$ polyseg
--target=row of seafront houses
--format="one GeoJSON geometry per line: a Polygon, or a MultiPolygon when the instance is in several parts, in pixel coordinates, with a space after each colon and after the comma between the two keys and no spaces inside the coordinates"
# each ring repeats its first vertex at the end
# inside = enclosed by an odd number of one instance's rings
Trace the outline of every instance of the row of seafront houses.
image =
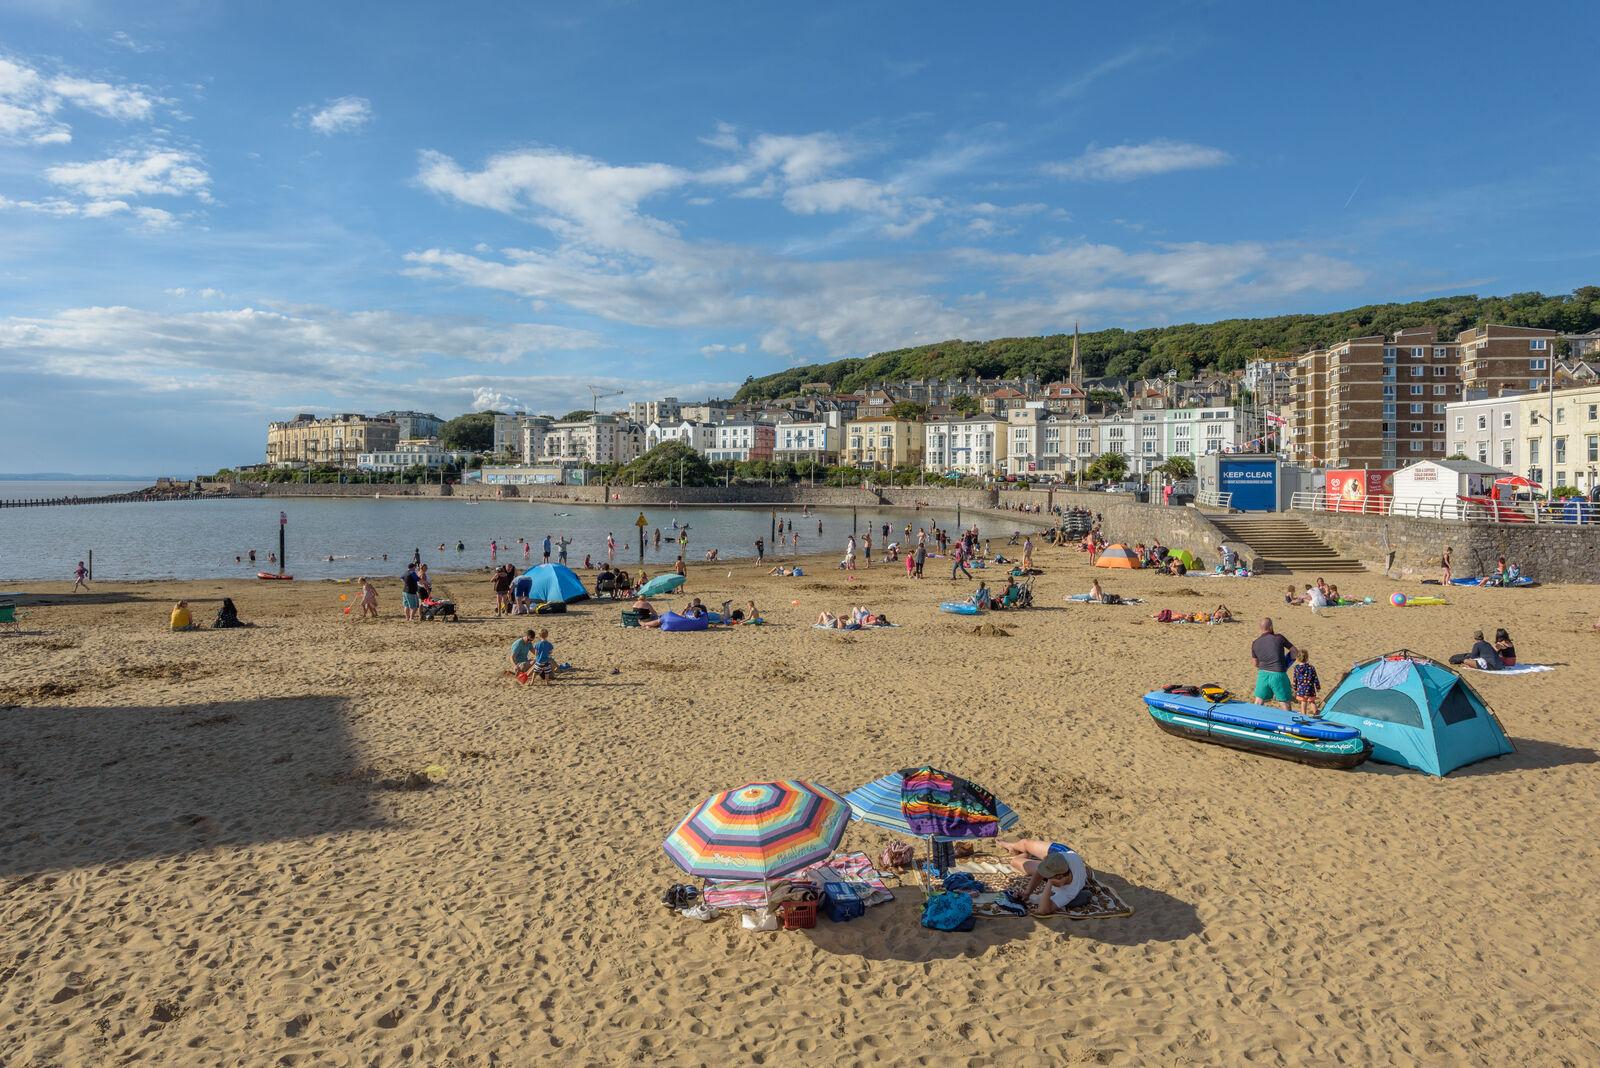
{"type": "MultiPolygon", "coordinates": [[[[1591,490],[1600,484],[1600,334],[1564,336],[1550,330],[1485,324],[1443,342],[1427,327],[1346,340],[1289,359],[1254,361],[1242,372],[1184,381],[1108,379],[1047,383],[1031,378],[999,380],[962,377],[884,382],[857,393],[836,393],[823,383],[804,387],[799,396],[761,404],[681,403],[673,397],[633,403],[623,410],[568,421],[520,413],[496,416],[492,449],[482,475],[490,483],[581,481],[587,465],[627,462],[664,441],[681,440],[713,461],[808,461],[865,468],[918,467],[936,475],[1077,477],[1097,455],[1115,452],[1127,457],[1129,477],[1143,479],[1174,455],[1194,459],[1218,453],[1276,451],[1293,464],[1312,469],[1396,469],[1419,460],[1459,455],[1545,483],[1591,490]],[[1119,391],[1123,407],[1109,415],[1088,414],[1087,390],[1119,391]],[[896,418],[890,411],[902,401],[927,407],[924,419],[896,418]],[[979,414],[964,417],[950,408],[958,397],[973,397],[979,414]],[[1241,387],[1248,390],[1252,403],[1239,404],[1241,387]],[[1555,359],[1558,339],[1569,357],[1555,359]]],[[[441,448],[436,437],[443,421],[428,412],[388,412],[318,419],[308,414],[269,425],[268,465],[326,464],[378,473],[462,465],[473,457],[441,448]]]]}
{"type": "MultiPolygon", "coordinates": [[[[1064,382],[1035,388],[1026,380],[986,391],[979,415],[963,416],[936,401],[922,418],[900,418],[890,411],[913,391],[882,387],[855,394],[813,393],[767,405],[683,404],[673,398],[635,403],[628,410],[565,420],[523,413],[497,415],[490,458],[517,462],[485,462],[481,476],[486,483],[527,484],[582,481],[588,466],[628,462],[666,441],[680,441],[713,462],[788,461],[878,469],[916,467],[935,475],[1076,477],[1101,453],[1119,453],[1127,458],[1129,477],[1144,477],[1172,456],[1195,458],[1261,445],[1262,435],[1254,413],[1231,404],[1168,407],[1174,387],[1140,396],[1132,407],[1107,415],[1088,415],[1084,389],[1064,382]]],[[[425,413],[386,412],[375,416],[340,414],[321,420],[309,414],[268,425],[267,465],[295,467],[316,463],[375,473],[464,465],[471,455],[444,449],[435,438],[442,421],[425,413]]]]}

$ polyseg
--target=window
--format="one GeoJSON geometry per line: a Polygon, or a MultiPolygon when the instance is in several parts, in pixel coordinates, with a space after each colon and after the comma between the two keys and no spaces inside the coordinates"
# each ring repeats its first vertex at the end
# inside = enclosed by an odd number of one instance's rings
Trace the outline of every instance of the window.
{"type": "Polygon", "coordinates": [[[1445,432],[1445,425],[1441,422],[1436,422],[1432,424],[1432,432],[1437,434],[1445,432]]]}
{"type": "Polygon", "coordinates": [[[1509,468],[1513,461],[1513,443],[1509,441],[1501,442],[1501,466],[1509,468]]]}
{"type": "Polygon", "coordinates": [[[1409,369],[1410,373],[1410,376],[1416,378],[1423,377],[1425,373],[1425,368],[1420,366],[1414,366],[1409,369]]]}
{"type": "Polygon", "coordinates": [[[1411,434],[1419,434],[1423,432],[1423,424],[1419,422],[1413,422],[1409,424],[1411,434]]]}
{"type": "Polygon", "coordinates": [[[1531,359],[1529,365],[1531,371],[1543,371],[1547,369],[1547,360],[1543,359],[1531,359]]]}
{"type": "Polygon", "coordinates": [[[1529,379],[1529,384],[1528,388],[1531,390],[1537,390],[1541,388],[1543,384],[1542,379],[1529,379]]]}
{"type": "Polygon", "coordinates": [[[1477,446],[1477,458],[1480,463],[1488,463],[1488,447],[1487,443],[1479,443],[1477,446]]]}
{"type": "Polygon", "coordinates": [[[1435,377],[1448,377],[1449,371],[1449,366],[1437,365],[1433,369],[1433,373],[1435,377]]]}
{"type": "Polygon", "coordinates": [[[1414,359],[1419,359],[1423,358],[1425,349],[1422,347],[1413,347],[1411,350],[1411,357],[1414,359]]]}
{"type": "Polygon", "coordinates": [[[1564,407],[1557,407],[1555,414],[1557,423],[1561,423],[1564,422],[1565,411],[1564,407]]]}
{"type": "Polygon", "coordinates": [[[1446,404],[1436,403],[1432,405],[1433,410],[1433,414],[1440,415],[1446,414],[1447,408],[1446,404]]]}
{"type": "Polygon", "coordinates": [[[1397,356],[1397,348],[1390,346],[1384,348],[1384,359],[1387,361],[1393,361],[1397,356]]]}
{"type": "Polygon", "coordinates": [[[1540,464],[1541,438],[1530,438],[1528,442],[1530,464],[1540,464]]]}
{"type": "Polygon", "coordinates": [[[1423,451],[1424,446],[1424,442],[1417,440],[1413,440],[1409,442],[1409,451],[1415,453],[1419,453],[1423,451]]]}
{"type": "Polygon", "coordinates": [[[1528,478],[1532,481],[1542,483],[1544,480],[1544,473],[1542,467],[1530,466],[1528,478]]]}
{"type": "Polygon", "coordinates": [[[1586,447],[1587,461],[1592,464],[1600,461],[1600,435],[1588,435],[1586,439],[1586,447]]]}
{"type": "Polygon", "coordinates": [[[1447,395],[1447,386],[1440,384],[1435,384],[1432,391],[1434,396],[1443,396],[1447,395]]]}
{"type": "Polygon", "coordinates": [[[1479,430],[1483,430],[1487,429],[1488,417],[1480,414],[1477,418],[1477,427],[1479,430]]]}
{"type": "Polygon", "coordinates": [[[1449,354],[1448,349],[1441,347],[1435,347],[1433,350],[1433,355],[1435,359],[1439,359],[1448,358],[1449,354]]]}
{"type": "Polygon", "coordinates": [[[1422,414],[1426,405],[1419,403],[1411,403],[1409,406],[1409,410],[1410,414],[1422,414]]]}
{"type": "Polygon", "coordinates": [[[1589,404],[1587,411],[1587,416],[1588,420],[1593,421],[1600,417],[1600,404],[1589,404]]]}
{"type": "Polygon", "coordinates": [[[1563,464],[1567,462],[1567,438],[1563,436],[1553,438],[1554,456],[1553,462],[1559,464],[1563,464]]]}
{"type": "Polygon", "coordinates": [[[1557,487],[1565,487],[1567,484],[1567,473],[1563,470],[1558,470],[1556,474],[1556,483],[1557,487]]]}
{"type": "Polygon", "coordinates": [[[1409,386],[1410,396],[1421,396],[1424,392],[1424,387],[1419,384],[1409,386]]]}
{"type": "Polygon", "coordinates": [[[1509,411],[1502,412],[1502,426],[1506,428],[1511,428],[1513,424],[1513,414],[1509,411]]]}
{"type": "Polygon", "coordinates": [[[1531,351],[1545,351],[1547,346],[1547,339],[1540,338],[1530,339],[1529,345],[1531,351]]]}
{"type": "MultiPolygon", "coordinates": [[[[1455,429],[1458,433],[1464,429],[1464,417],[1458,415],[1455,420],[1455,429]]],[[[1481,420],[1480,422],[1480,429],[1481,427],[1481,420]]]]}

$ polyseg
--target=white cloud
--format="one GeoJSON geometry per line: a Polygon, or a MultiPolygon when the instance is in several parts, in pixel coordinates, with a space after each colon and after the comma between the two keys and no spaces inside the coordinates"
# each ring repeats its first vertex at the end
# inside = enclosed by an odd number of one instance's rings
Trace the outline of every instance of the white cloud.
{"type": "Polygon", "coordinates": [[[50,91],[61,98],[93,113],[122,121],[149,119],[155,106],[153,100],[140,90],[70,76],[58,76],[50,81],[50,91]]]}
{"type": "Polygon", "coordinates": [[[1075,98],[1083,94],[1095,83],[1105,77],[1131,65],[1154,58],[1167,50],[1147,45],[1138,45],[1124,50],[1103,60],[1099,63],[1080,72],[1046,94],[1044,99],[1058,101],[1075,98]]]}
{"type": "Polygon", "coordinates": [[[591,348],[598,340],[588,332],[550,325],[423,317],[388,311],[344,312],[321,307],[245,308],[216,311],[171,313],[117,306],[68,309],[47,317],[0,317],[0,370],[18,370],[81,379],[126,381],[154,390],[195,388],[249,379],[272,391],[304,390],[309,380],[331,389],[374,383],[391,374],[421,373],[441,359],[462,359],[480,363],[511,364],[536,359],[547,351],[591,348]]]}
{"type": "Polygon", "coordinates": [[[745,354],[748,346],[742,342],[732,345],[717,343],[702,346],[699,350],[701,354],[709,359],[713,359],[724,354],[745,354]]]}
{"type": "Polygon", "coordinates": [[[134,209],[135,217],[139,219],[144,229],[152,231],[158,231],[174,228],[177,224],[177,219],[172,213],[163,209],[145,206],[134,209]]]}
{"type": "MultiPolygon", "coordinates": [[[[716,136],[701,139],[716,148],[740,154],[734,162],[702,172],[700,179],[713,184],[742,184],[764,178],[779,178],[788,183],[812,181],[848,162],[855,154],[838,135],[828,132],[794,135],[759,134],[746,144],[740,140],[734,127],[720,123],[716,136]]],[[[775,180],[770,186],[765,184],[755,188],[770,191],[776,188],[775,180]]]]}
{"type": "Polygon", "coordinates": [[[1165,140],[1156,140],[1151,142],[1090,149],[1075,160],[1044,165],[1044,172],[1057,177],[1086,181],[1123,181],[1181,170],[1201,169],[1222,166],[1232,162],[1232,157],[1221,149],[1190,143],[1165,140]]]}
{"type": "Polygon", "coordinates": [[[370,101],[360,96],[345,96],[328,100],[320,105],[307,105],[296,111],[296,121],[325,136],[356,131],[367,125],[372,120],[373,114],[370,101]]]}
{"type": "Polygon", "coordinates": [[[512,410],[527,410],[522,402],[513,396],[485,386],[481,386],[473,388],[473,395],[470,405],[470,410],[476,412],[491,410],[507,411],[512,410]]]}
{"type": "MultiPolygon", "coordinates": [[[[469,253],[431,247],[408,253],[409,274],[515,295],[538,307],[546,303],[636,327],[748,332],[761,352],[784,357],[854,354],[948,338],[1039,333],[1081,316],[1136,315],[1143,322],[1240,306],[1261,297],[1350,288],[1364,275],[1352,264],[1295,247],[1263,243],[1169,245],[1135,250],[1081,243],[1026,254],[959,247],[936,256],[890,256],[880,249],[869,258],[824,258],[832,242],[792,241],[782,248],[693,239],[645,210],[649,198],[713,179],[664,164],[620,167],[549,148],[499,155],[475,170],[434,152],[423,155],[419,182],[444,197],[530,221],[550,236],[542,245],[469,253]]],[[[842,234],[909,235],[946,213],[964,224],[947,232],[987,238],[1016,218],[1055,214],[1047,204],[957,204],[885,181],[838,175],[816,176],[808,163],[796,170],[814,177],[790,183],[777,165],[759,178],[782,189],[782,206],[803,217],[854,214],[842,234]]],[[[718,147],[736,135],[719,127],[718,147]]]]}
{"type": "Polygon", "coordinates": [[[102,218],[130,211],[130,205],[121,200],[97,200],[77,201],[59,198],[52,198],[45,200],[17,200],[0,196],[0,210],[13,210],[62,217],[102,218]]]}
{"type": "Polygon", "coordinates": [[[57,165],[46,169],[44,177],[52,183],[94,197],[166,195],[175,196],[193,195],[202,200],[208,200],[209,175],[194,155],[186,151],[170,149],[147,149],[93,161],[57,165]]]}
{"type": "Polygon", "coordinates": [[[117,30],[111,36],[108,43],[135,53],[147,53],[156,50],[159,46],[134,38],[125,31],[117,30]]]}
{"type": "Polygon", "coordinates": [[[60,117],[63,107],[68,105],[119,121],[150,120],[158,100],[141,87],[99,81],[64,73],[47,76],[23,61],[0,56],[0,143],[52,145],[69,143],[72,139],[71,126],[60,117]]]}

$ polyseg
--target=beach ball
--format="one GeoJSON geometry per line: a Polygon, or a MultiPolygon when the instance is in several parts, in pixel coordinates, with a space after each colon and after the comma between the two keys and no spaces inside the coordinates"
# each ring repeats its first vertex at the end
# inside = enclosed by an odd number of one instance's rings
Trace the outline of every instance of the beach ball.
{"type": "Polygon", "coordinates": [[[1391,604],[1397,607],[1404,607],[1407,602],[1407,598],[1405,594],[1401,592],[1394,592],[1390,598],[1391,604]]]}
{"type": "Polygon", "coordinates": [[[339,594],[339,602],[344,602],[348,600],[348,594],[339,594]]]}

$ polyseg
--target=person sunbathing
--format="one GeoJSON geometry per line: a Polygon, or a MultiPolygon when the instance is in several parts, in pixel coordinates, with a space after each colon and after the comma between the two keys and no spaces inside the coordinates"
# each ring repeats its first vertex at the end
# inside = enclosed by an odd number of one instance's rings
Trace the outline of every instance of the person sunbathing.
{"type": "Polygon", "coordinates": [[[1235,617],[1229,608],[1225,605],[1219,604],[1215,610],[1210,614],[1210,623],[1221,623],[1233,621],[1235,617]]]}
{"type": "Polygon", "coordinates": [[[774,576],[779,576],[788,577],[792,575],[791,569],[780,564],[769,571],[769,575],[774,576]]]}
{"type": "Polygon", "coordinates": [[[997,844],[1008,852],[1006,859],[1016,873],[1030,877],[1021,890],[1012,894],[1013,899],[1026,904],[1036,915],[1047,916],[1069,907],[1086,904],[1091,896],[1088,887],[1090,872],[1080,856],[1066,845],[1038,839],[1021,839],[1015,842],[997,840],[997,844]]]}
{"type": "Polygon", "coordinates": [[[1101,585],[1097,579],[1092,581],[1088,599],[1092,603],[1104,603],[1105,599],[1105,594],[1101,585]]]}
{"type": "Polygon", "coordinates": [[[825,610],[819,613],[816,626],[832,629],[844,629],[846,620],[839,616],[825,610]]]}
{"type": "Polygon", "coordinates": [[[704,618],[709,614],[708,610],[703,604],[700,598],[694,597],[679,614],[689,618],[704,618]]]}

